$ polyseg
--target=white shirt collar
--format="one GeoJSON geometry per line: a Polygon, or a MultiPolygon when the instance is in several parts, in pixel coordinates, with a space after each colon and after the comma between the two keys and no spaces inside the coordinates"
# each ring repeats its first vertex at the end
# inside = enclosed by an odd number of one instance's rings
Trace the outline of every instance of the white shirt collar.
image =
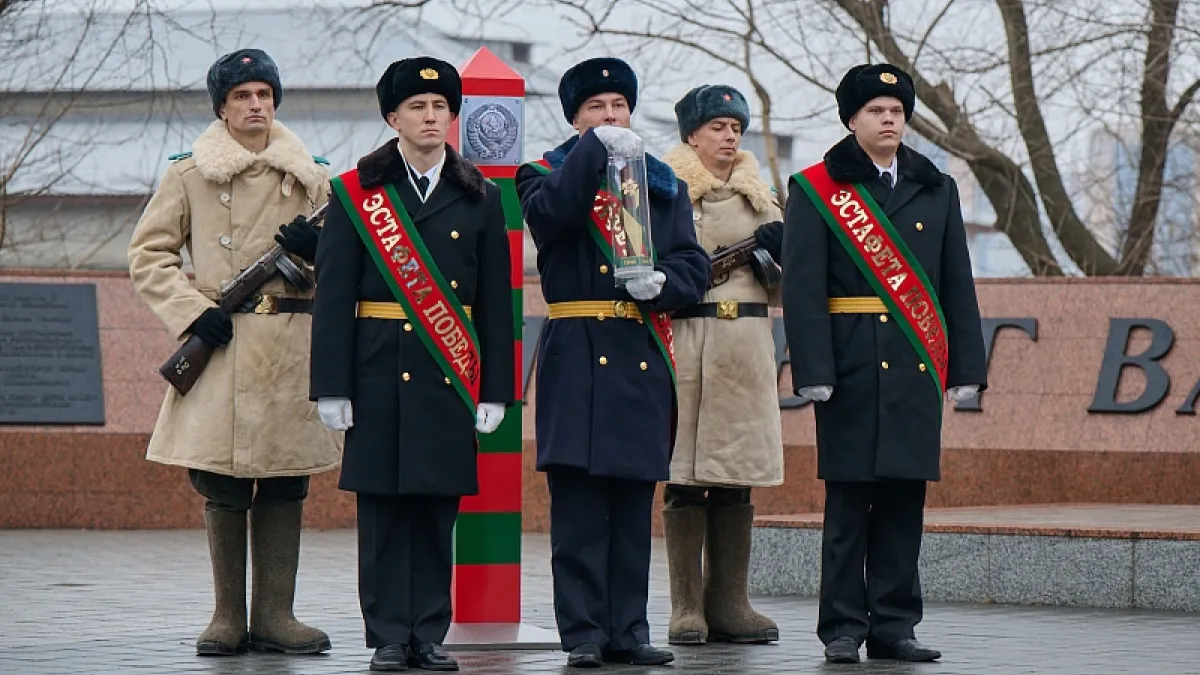
{"type": "Polygon", "coordinates": [[[881,177],[885,171],[890,173],[892,178],[892,184],[894,185],[898,180],[898,176],[897,172],[898,166],[898,155],[893,157],[889,167],[885,167],[875,164],[875,165],[881,177]]]}
{"type": "Polygon", "coordinates": [[[426,172],[417,174],[418,177],[424,176],[429,179],[429,184],[428,189],[423,195],[418,188],[412,174],[416,171],[404,156],[403,150],[397,142],[397,149],[402,158],[406,167],[406,172],[410,183],[420,199],[424,203],[433,192],[440,180],[440,175],[445,162],[447,153],[443,151],[442,155],[438,162],[426,172]]]}

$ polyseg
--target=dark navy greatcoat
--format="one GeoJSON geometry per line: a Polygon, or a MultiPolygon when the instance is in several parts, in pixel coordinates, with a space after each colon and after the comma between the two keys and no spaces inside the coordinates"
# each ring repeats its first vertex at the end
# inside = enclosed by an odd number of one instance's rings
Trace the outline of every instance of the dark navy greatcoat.
{"type": "MultiPolygon", "coordinates": [[[[582,468],[591,475],[649,481],[667,481],[675,420],[674,390],[667,364],[647,325],[628,319],[575,319],[547,320],[538,343],[536,397],[537,470],[546,471],[550,466],[582,468]]],[[[634,300],[625,289],[616,287],[610,264],[589,232],[591,211],[607,164],[607,150],[590,130],[543,155],[554,171],[546,176],[527,164],[519,169],[515,181],[524,216],[538,251],[537,261],[543,295],[547,303],[590,300],[634,300]]],[[[647,154],[651,231],[657,257],[656,268],[667,276],[661,296],[638,306],[651,311],[671,311],[700,301],[711,275],[710,259],[696,240],[686,186],[667,165],[647,154]]]]}
{"type": "MultiPolygon", "coordinates": [[[[919,356],[894,318],[875,314],[829,314],[829,297],[878,296],[794,177],[789,182],[782,256],[783,283],[782,298],[794,389],[822,384],[835,387],[829,402],[815,402],[819,478],[831,481],[869,481],[882,478],[939,481],[942,420],[936,384],[927,372],[921,371],[919,356]]],[[[945,315],[949,352],[947,388],[974,384],[986,389],[986,366],[978,305],[956,183],[923,156],[902,144],[898,156],[898,180],[890,195],[875,166],[851,134],[827,152],[823,161],[835,182],[862,182],[880,205],[929,278],[945,315]]]]}
{"type": "MultiPolygon", "coordinates": [[[[397,302],[336,194],[332,194],[315,260],[317,287],[314,304],[310,398],[347,397],[352,401],[353,425],[347,432],[339,488],[348,491],[379,495],[469,495],[478,493],[476,420],[414,329],[404,331],[405,320],[355,318],[357,301],[397,302]]],[[[480,348],[480,401],[509,404],[514,400],[514,322],[512,310],[510,251],[498,187],[486,180],[477,168],[448,146],[439,181],[423,205],[410,183],[395,139],[358,161],[358,172],[364,189],[390,183],[395,187],[435,263],[464,306],[471,306],[480,348]]]]}

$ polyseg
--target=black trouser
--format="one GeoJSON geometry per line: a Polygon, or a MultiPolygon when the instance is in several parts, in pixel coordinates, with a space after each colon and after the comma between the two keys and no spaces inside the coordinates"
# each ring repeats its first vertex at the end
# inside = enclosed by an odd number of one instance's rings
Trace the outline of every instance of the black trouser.
{"type": "Polygon", "coordinates": [[[750,504],[750,498],[751,488],[734,488],[668,484],[664,487],[664,503],[666,507],[671,509],[693,507],[704,507],[709,505],[726,506],[738,506],[750,504]]]}
{"type": "Polygon", "coordinates": [[[253,506],[276,505],[302,501],[307,497],[309,486],[309,476],[257,478],[240,478],[194,469],[188,469],[189,480],[197,492],[206,498],[206,510],[247,511],[253,506]]]}
{"type": "Polygon", "coordinates": [[[608,650],[628,650],[650,641],[647,611],[651,549],[651,522],[656,482],[589,476],[583,469],[550,468],[547,473],[550,496],[552,563],[555,614],[563,650],[568,652],[579,646],[591,643],[608,650]]]}
{"type": "Polygon", "coordinates": [[[358,494],[357,511],[359,562],[359,597],[366,630],[366,644],[369,649],[391,645],[413,645],[443,642],[452,621],[451,588],[453,565],[453,528],[459,511],[460,497],[413,495],[398,496],[358,494]]]}
{"type": "Polygon", "coordinates": [[[886,644],[902,638],[911,638],[923,612],[918,566],[923,527],[923,513],[926,489],[925,481],[898,481],[872,482],[827,482],[821,561],[821,583],[817,635],[825,645],[838,637],[849,636],[859,642],[886,644]]]}

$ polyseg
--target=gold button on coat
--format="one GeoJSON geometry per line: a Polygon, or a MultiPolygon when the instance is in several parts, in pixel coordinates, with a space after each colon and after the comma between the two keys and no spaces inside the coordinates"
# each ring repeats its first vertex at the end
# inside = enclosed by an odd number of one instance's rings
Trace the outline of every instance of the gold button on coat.
{"type": "Polygon", "coordinates": [[[600,273],[605,275],[608,271],[608,266],[606,265],[601,265],[599,269],[600,273]]]}
{"type": "Polygon", "coordinates": [[[916,230],[920,231],[923,230],[923,225],[921,222],[917,222],[915,226],[916,230]]]}
{"type": "Polygon", "coordinates": [[[456,230],[452,230],[450,234],[451,238],[453,239],[457,239],[459,238],[459,234],[456,230]]]}
{"type": "Polygon", "coordinates": [[[445,377],[444,380],[445,384],[450,385],[451,383],[451,381],[449,377],[445,377]]]}
{"type": "Polygon", "coordinates": [[[408,372],[404,372],[402,375],[402,379],[405,381],[409,381],[411,378],[410,374],[408,372]]]}
{"type": "Polygon", "coordinates": [[[647,370],[648,366],[648,364],[644,361],[639,364],[640,369],[644,371],[645,370],[647,370]]]}
{"type": "Polygon", "coordinates": [[[411,323],[406,322],[403,326],[403,330],[409,332],[413,330],[411,323]]]}
{"type": "Polygon", "coordinates": [[[604,356],[600,356],[599,361],[600,365],[606,365],[607,363],[607,358],[604,356]]]}
{"type": "Polygon", "coordinates": [[[881,365],[881,366],[883,369],[887,369],[890,367],[889,366],[888,362],[884,361],[883,361],[881,365]]]}
{"type": "Polygon", "coordinates": [[[458,286],[456,280],[451,280],[450,284],[452,288],[456,289],[458,286]]]}
{"type": "Polygon", "coordinates": [[[919,370],[923,372],[927,371],[926,370],[926,367],[924,363],[920,363],[922,364],[919,364],[919,370]]]}
{"type": "Polygon", "coordinates": [[[880,315],[879,319],[881,323],[885,323],[888,322],[888,317],[885,313],[885,315],[880,315]]]}

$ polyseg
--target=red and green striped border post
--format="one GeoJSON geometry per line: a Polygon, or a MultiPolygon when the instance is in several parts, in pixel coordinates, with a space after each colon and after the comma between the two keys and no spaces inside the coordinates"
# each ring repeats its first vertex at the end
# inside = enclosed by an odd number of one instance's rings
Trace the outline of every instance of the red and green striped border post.
{"type": "MultiPolygon", "coordinates": [[[[463,499],[455,530],[453,600],[454,624],[520,624],[521,616],[522,462],[522,415],[521,402],[523,314],[523,220],[514,180],[520,160],[504,165],[477,163],[484,176],[500,186],[511,251],[512,305],[515,329],[515,406],[508,411],[500,427],[492,433],[479,435],[480,451],[478,455],[479,493],[463,499]]],[[[480,48],[460,69],[464,102],[463,115],[470,115],[471,99],[501,98],[518,100],[524,106],[525,80],[487,48],[480,48]]],[[[450,128],[449,143],[471,160],[473,153],[464,152],[462,134],[463,116],[450,128]]],[[[518,118],[519,134],[524,135],[524,115],[518,118]]]]}

